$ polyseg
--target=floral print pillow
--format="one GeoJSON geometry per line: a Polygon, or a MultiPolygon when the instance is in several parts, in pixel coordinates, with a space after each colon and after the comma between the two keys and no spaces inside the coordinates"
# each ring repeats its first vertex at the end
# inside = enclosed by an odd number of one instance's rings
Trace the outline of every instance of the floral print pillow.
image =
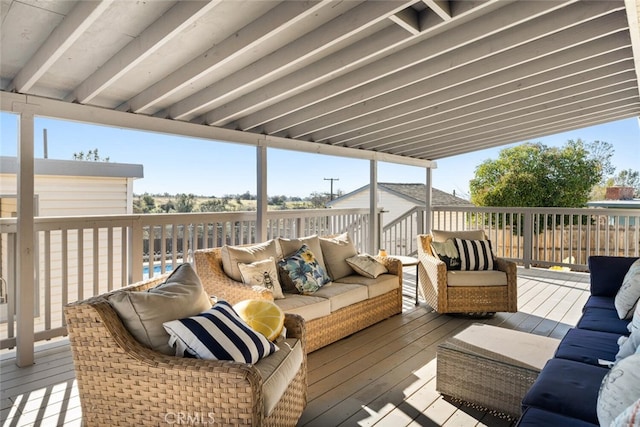
{"type": "Polygon", "coordinates": [[[297,291],[302,294],[310,294],[315,292],[325,284],[330,282],[330,279],[325,271],[317,261],[313,253],[305,243],[301,248],[288,257],[278,262],[278,265],[282,272],[285,283],[290,281],[297,291]]]}

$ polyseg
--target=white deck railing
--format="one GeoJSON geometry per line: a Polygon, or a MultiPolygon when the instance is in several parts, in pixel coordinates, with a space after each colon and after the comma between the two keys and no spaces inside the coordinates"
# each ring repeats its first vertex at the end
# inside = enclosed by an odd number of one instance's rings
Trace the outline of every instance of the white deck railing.
{"type": "MultiPolygon", "coordinates": [[[[43,340],[66,334],[62,309],[66,303],[113,290],[167,270],[181,262],[192,260],[193,251],[200,248],[218,247],[227,244],[244,244],[257,242],[256,212],[165,214],[58,217],[39,217],[35,219],[36,247],[35,286],[36,304],[34,308],[35,324],[34,340],[43,340]]],[[[266,215],[266,233],[268,239],[275,237],[300,237],[313,234],[330,235],[348,231],[361,251],[365,251],[369,243],[369,209],[305,210],[268,211],[266,215]]],[[[0,348],[15,347],[17,273],[16,255],[17,225],[15,219],[0,219],[0,275],[3,279],[0,283],[0,348]]]]}
{"type": "MultiPolygon", "coordinates": [[[[525,267],[534,266],[561,266],[586,272],[588,256],[594,255],[640,256],[640,209],[617,209],[595,208],[582,209],[556,208],[488,208],[466,207],[433,207],[431,217],[431,228],[442,230],[465,230],[482,229],[492,242],[496,256],[512,259],[525,267]]],[[[383,228],[381,243],[390,254],[415,254],[417,250],[416,234],[422,233],[425,228],[425,208],[415,208],[383,228]]]]}

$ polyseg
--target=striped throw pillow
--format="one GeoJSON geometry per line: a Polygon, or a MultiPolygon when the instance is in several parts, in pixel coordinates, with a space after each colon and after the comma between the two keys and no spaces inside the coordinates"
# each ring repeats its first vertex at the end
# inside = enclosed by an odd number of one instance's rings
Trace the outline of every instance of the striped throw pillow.
{"type": "Polygon", "coordinates": [[[468,240],[455,238],[454,243],[459,253],[461,270],[493,270],[494,266],[493,255],[490,240],[468,240]]]}
{"type": "Polygon", "coordinates": [[[197,315],[186,318],[163,323],[164,327],[170,335],[169,345],[175,348],[177,357],[192,356],[200,359],[217,360],[231,360],[244,363],[254,363],[278,350],[277,346],[268,340],[261,334],[253,330],[238,315],[229,303],[225,301],[218,301],[211,309],[197,315]]]}

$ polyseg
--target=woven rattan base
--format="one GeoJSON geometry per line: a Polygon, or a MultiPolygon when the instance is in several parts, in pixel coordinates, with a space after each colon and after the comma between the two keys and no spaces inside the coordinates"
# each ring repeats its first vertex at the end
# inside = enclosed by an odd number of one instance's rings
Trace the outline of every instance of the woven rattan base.
{"type": "Polygon", "coordinates": [[[507,329],[478,324],[474,324],[457,335],[438,346],[437,361],[436,390],[443,394],[512,417],[520,417],[522,398],[536,379],[540,371],[548,359],[552,358],[560,340],[507,329]]]}

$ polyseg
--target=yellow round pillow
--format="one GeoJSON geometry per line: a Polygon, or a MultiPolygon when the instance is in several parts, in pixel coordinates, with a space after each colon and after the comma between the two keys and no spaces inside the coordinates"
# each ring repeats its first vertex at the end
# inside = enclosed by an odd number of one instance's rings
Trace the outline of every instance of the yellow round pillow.
{"type": "Polygon", "coordinates": [[[257,300],[245,300],[238,303],[233,306],[234,309],[238,314],[251,328],[265,336],[268,340],[273,341],[280,335],[283,329],[285,316],[283,311],[274,302],[267,300],[257,300]]]}

